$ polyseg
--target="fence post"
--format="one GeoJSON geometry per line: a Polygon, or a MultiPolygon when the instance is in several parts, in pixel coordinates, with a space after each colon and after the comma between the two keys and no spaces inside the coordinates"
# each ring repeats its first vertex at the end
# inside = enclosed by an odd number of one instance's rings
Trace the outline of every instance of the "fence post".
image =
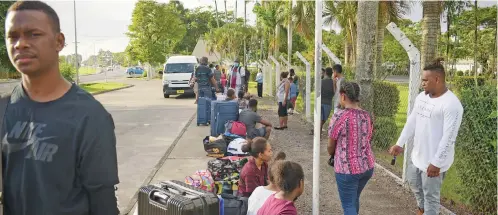
{"type": "Polygon", "coordinates": [[[280,64],[273,56],[269,56],[270,59],[274,62],[275,66],[275,90],[276,88],[275,92],[277,93],[279,83],[278,79],[279,81],[280,73],[280,64]]]}
{"type": "Polygon", "coordinates": [[[322,50],[325,51],[325,52],[332,61],[334,61],[335,64],[340,64],[338,65],[342,64],[339,58],[333,53],[331,51],[325,44],[322,44],[322,50]]]}
{"type": "MultiPolygon", "coordinates": [[[[387,29],[402,46],[408,54],[410,62],[409,85],[409,91],[408,106],[407,115],[410,115],[414,105],[416,97],[418,96],[421,79],[420,78],[420,52],[401,30],[397,27],[395,23],[391,22],[386,27],[387,29]]],[[[411,154],[413,147],[413,138],[410,138],[405,145],[402,179],[406,185],[407,180],[406,176],[407,170],[412,164],[411,158],[411,154]]]]}
{"type": "Polygon", "coordinates": [[[305,64],[306,72],[306,84],[305,103],[305,110],[306,120],[309,122],[311,122],[311,109],[310,105],[311,101],[311,77],[311,66],[309,62],[298,52],[296,52],[296,54],[301,61],[305,64]]]}
{"type": "Polygon", "coordinates": [[[315,0],[315,34],[314,49],[315,56],[314,63],[315,81],[314,122],[314,130],[313,153],[313,176],[312,199],[313,197],[312,206],[312,215],[319,215],[320,213],[319,209],[320,205],[320,179],[320,159],[321,161],[320,150],[321,146],[320,141],[321,130],[320,126],[321,116],[321,69],[322,65],[321,54],[322,37],[323,13],[322,14],[323,6],[323,0],[315,0]]]}
{"type": "Polygon", "coordinates": [[[279,57],[281,61],[282,59],[282,62],[286,64],[287,68],[286,71],[288,71],[288,73],[291,67],[290,63],[281,55],[279,57]]]}
{"type": "Polygon", "coordinates": [[[265,86],[266,84],[266,88],[268,92],[269,97],[270,96],[273,96],[272,84],[273,80],[272,79],[271,68],[271,64],[266,60],[264,60],[265,66],[266,64],[266,69],[265,73],[267,74],[268,80],[268,84],[264,83],[265,86]]]}

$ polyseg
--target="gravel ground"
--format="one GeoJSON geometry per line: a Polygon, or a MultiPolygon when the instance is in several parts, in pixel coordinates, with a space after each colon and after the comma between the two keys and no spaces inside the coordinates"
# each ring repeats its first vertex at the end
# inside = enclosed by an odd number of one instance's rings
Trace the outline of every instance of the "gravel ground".
{"type": "MultiPolygon", "coordinates": [[[[305,190],[302,196],[296,202],[299,214],[304,215],[312,214],[312,176],[313,136],[309,135],[310,127],[300,120],[300,115],[289,116],[288,129],[283,131],[278,131],[274,130],[270,138],[270,142],[274,152],[283,151],[287,154],[287,159],[292,160],[301,164],[305,172],[305,190]]],[[[415,214],[416,204],[415,200],[412,194],[401,187],[394,180],[379,169],[376,169],[372,178],[368,183],[361,195],[360,204],[360,215],[404,215],[415,214]]],[[[321,148],[320,179],[320,214],[342,214],[342,209],[332,168],[328,166],[326,162],[328,158],[326,147],[326,138],[322,138],[321,148]]],[[[266,99],[260,99],[259,112],[263,118],[267,119],[277,126],[278,122],[275,102],[266,99]]]]}

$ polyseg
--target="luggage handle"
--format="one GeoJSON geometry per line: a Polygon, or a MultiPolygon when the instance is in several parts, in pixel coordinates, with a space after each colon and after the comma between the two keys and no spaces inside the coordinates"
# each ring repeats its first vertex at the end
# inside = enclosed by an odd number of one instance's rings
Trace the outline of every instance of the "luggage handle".
{"type": "Polygon", "coordinates": [[[166,205],[168,200],[170,197],[166,194],[160,191],[160,190],[155,189],[151,191],[149,195],[149,200],[159,204],[166,205]]]}
{"type": "MultiPolygon", "coordinates": [[[[206,207],[208,204],[204,198],[202,198],[202,195],[204,195],[204,193],[191,189],[187,188],[188,187],[184,187],[182,188],[190,192],[191,194],[196,195],[200,198],[203,203],[203,211],[204,215],[207,215],[207,211],[206,207]]],[[[180,185],[178,185],[173,183],[169,181],[165,181],[161,183],[161,187],[164,189],[168,189],[173,188],[180,185]]],[[[188,194],[184,191],[181,192],[183,196],[186,196],[188,194]]]]}

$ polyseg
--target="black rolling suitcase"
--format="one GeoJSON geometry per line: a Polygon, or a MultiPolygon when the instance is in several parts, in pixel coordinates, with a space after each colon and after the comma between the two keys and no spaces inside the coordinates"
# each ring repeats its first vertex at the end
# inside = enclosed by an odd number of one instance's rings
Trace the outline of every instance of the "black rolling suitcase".
{"type": "Polygon", "coordinates": [[[216,194],[199,189],[176,180],[162,182],[158,185],[150,185],[140,188],[138,198],[138,214],[141,215],[220,215],[219,197],[216,194]]]}

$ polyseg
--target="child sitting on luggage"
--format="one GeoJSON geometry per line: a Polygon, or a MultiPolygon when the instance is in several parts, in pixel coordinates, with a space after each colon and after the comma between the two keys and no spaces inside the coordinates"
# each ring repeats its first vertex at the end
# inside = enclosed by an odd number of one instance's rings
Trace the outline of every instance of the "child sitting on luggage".
{"type": "Polygon", "coordinates": [[[285,159],[287,155],[283,152],[279,152],[273,162],[270,166],[268,171],[269,173],[269,184],[266,186],[260,186],[255,189],[251,195],[248,200],[248,210],[247,215],[256,215],[258,211],[270,195],[271,195],[279,191],[278,185],[275,182],[275,176],[272,172],[280,172],[282,167],[283,162],[277,162],[285,159]]]}
{"type": "Polygon", "coordinates": [[[239,91],[238,94],[238,99],[239,109],[242,110],[246,109],[248,104],[248,100],[245,97],[245,92],[243,91],[239,91]]]}
{"type": "Polygon", "coordinates": [[[235,90],[233,89],[228,89],[227,92],[225,101],[232,101],[236,99],[235,94],[235,90]]]}
{"type": "Polygon", "coordinates": [[[280,214],[293,215],[297,215],[297,210],[293,202],[300,196],[301,196],[304,190],[304,173],[301,165],[295,162],[291,161],[277,161],[279,162],[273,165],[278,165],[278,169],[276,168],[272,169],[272,174],[274,174],[274,178],[275,184],[277,184],[279,188],[278,192],[269,196],[257,213],[257,215],[270,215],[268,214],[276,215],[280,214]]]}
{"type": "Polygon", "coordinates": [[[290,102],[289,106],[290,106],[289,110],[289,114],[293,114],[294,108],[295,108],[295,104],[297,97],[297,86],[293,81],[293,77],[289,77],[288,79],[290,83],[290,88],[289,92],[290,102]]]}

